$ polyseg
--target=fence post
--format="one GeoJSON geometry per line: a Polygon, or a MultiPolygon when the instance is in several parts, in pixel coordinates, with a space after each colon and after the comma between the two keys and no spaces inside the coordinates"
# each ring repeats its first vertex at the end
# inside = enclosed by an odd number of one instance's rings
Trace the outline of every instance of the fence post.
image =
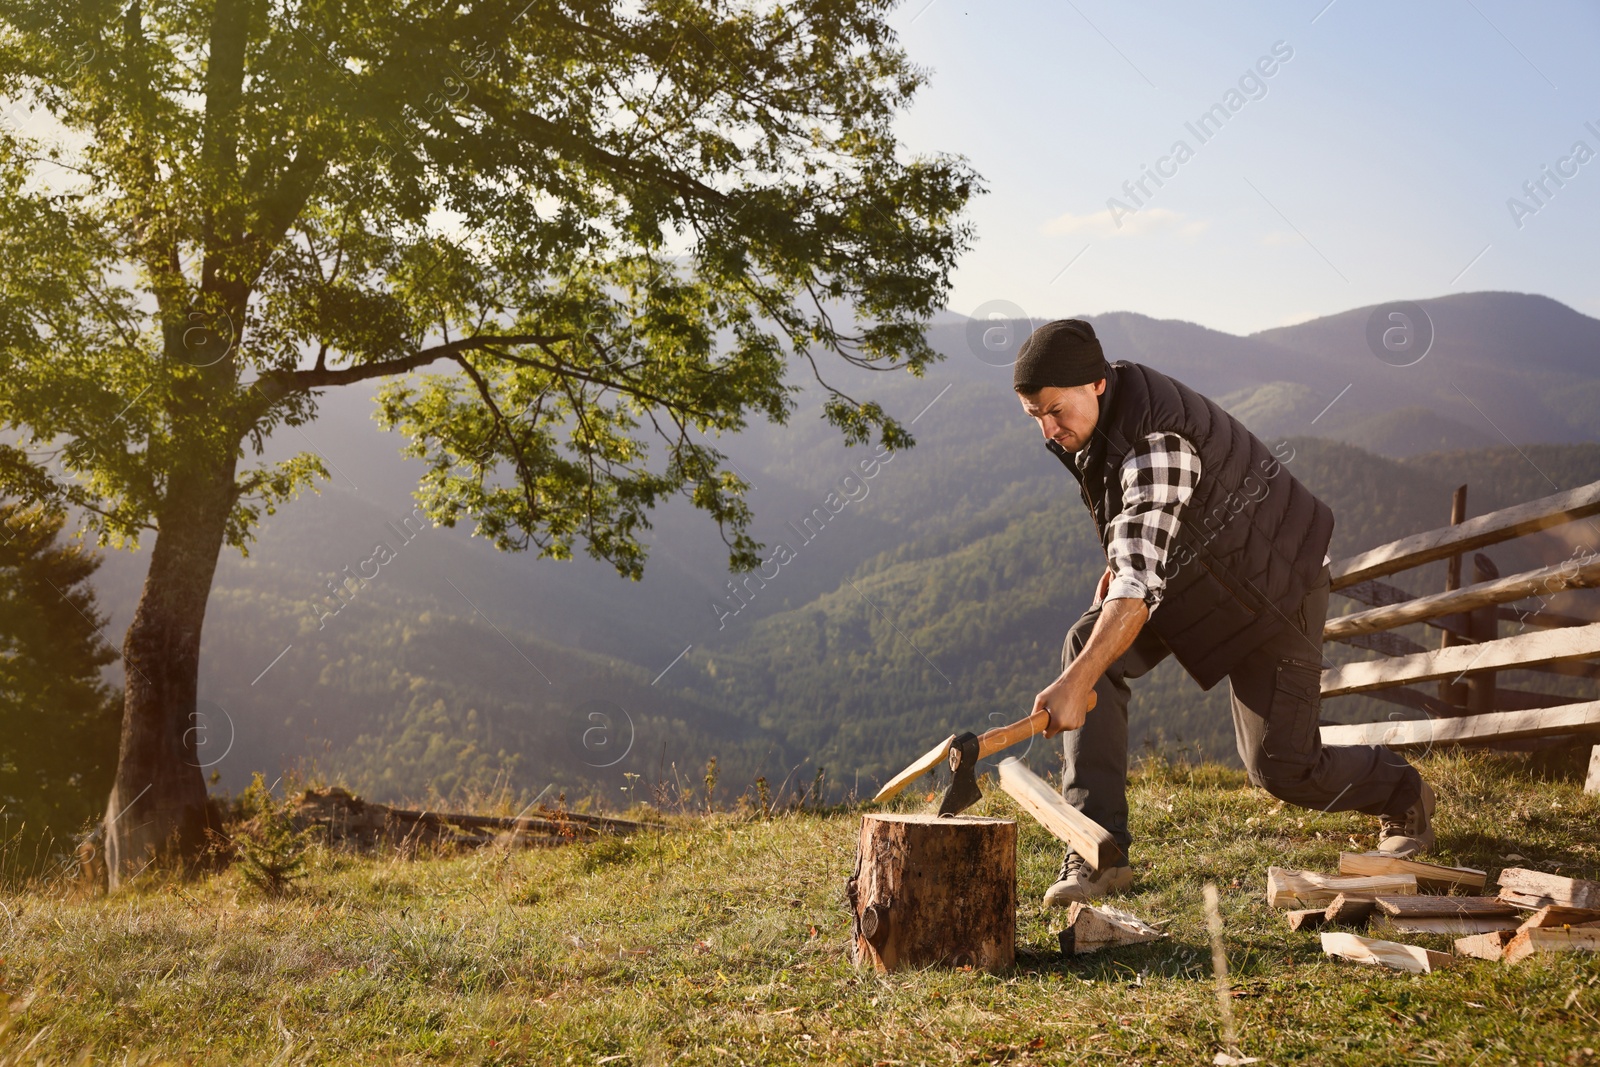
{"type": "MultiPolygon", "coordinates": [[[[1486,671],[1470,677],[1466,682],[1466,706],[1469,713],[1475,714],[1495,711],[1496,672],[1486,671]]],[[[1493,641],[1499,637],[1499,625],[1495,606],[1492,605],[1472,610],[1467,616],[1468,633],[1475,642],[1493,641]]],[[[1482,553],[1475,553],[1473,558],[1475,583],[1486,582],[1500,577],[1498,569],[1491,559],[1482,553]]]]}
{"type": "MultiPolygon", "coordinates": [[[[1465,710],[1468,702],[1467,685],[1443,680],[1438,683],[1438,694],[1441,701],[1465,710]]],[[[1467,485],[1463,484],[1455,489],[1452,500],[1450,525],[1458,525],[1465,520],[1467,485]]],[[[1445,591],[1453,591],[1461,587],[1461,554],[1448,557],[1445,591]]],[[[1442,632],[1440,649],[1463,643],[1451,629],[1442,632]]],[[[1448,615],[1441,621],[1464,628],[1468,625],[1469,615],[1448,615]]]]}

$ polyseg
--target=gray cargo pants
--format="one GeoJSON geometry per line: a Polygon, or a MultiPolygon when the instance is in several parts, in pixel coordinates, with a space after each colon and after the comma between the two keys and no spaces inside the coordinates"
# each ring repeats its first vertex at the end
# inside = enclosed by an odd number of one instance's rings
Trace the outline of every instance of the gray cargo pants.
{"type": "MultiPolygon", "coordinates": [[[[1251,783],[1296,806],[1327,811],[1354,810],[1373,815],[1404,813],[1420,795],[1421,777],[1400,754],[1384,746],[1323,746],[1319,734],[1321,646],[1329,594],[1329,570],[1324,566],[1320,581],[1304,596],[1294,624],[1245,657],[1228,676],[1238,751],[1251,783]]],[[[1096,683],[1097,704],[1079,730],[1064,733],[1063,798],[1112,833],[1126,854],[1130,841],[1127,797],[1129,680],[1144,675],[1171,653],[1154,629],[1146,625],[1129,648],[1096,683]]],[[[1087,611],[1069,631],[1063,649],[1063,668],[1082,650],[1101,612],[1098,605],[1087,611]]]]}

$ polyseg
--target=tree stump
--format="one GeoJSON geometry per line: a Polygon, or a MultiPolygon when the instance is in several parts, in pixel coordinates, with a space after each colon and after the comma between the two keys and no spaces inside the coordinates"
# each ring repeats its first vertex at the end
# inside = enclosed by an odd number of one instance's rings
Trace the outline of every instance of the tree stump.
{"type": "Polygon", "coordinates": [[[864,816],[857,849],[855,873],[846,884],[853,911],[853,957],[858,967],[870,965],[881,972],[931,965],[968,966],[994,971],[1014,964],[1016,918],[1016,825],[1014,820],[908,814],[871,814],[864,816]]]}

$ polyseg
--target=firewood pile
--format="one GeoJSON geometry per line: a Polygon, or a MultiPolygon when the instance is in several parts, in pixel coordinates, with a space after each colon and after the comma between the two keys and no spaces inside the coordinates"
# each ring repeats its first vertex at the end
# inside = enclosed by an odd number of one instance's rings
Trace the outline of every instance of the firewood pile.
{"type": "Polygon", "coordinates": [[[517,847],[550,847],[594,839],[604,834],[630,834],[646,828],[649,824],[603,816],[540,807],[517,817],[489,816],[399,808],[363,800],[338,786],[322,790],[307,789],[298,801],[293,816],[297,829],[312,826],[321,827],[329,844],[359,850],[371,850],[382,847],[480,847],[496,844],[517,847]]]}
{"type": "Polygon", "coordinates": [[[1499,874],[1497,896],[1481,895],[1488,879],[1484,871],[1397,858],[1383,853],[1343,853],[1338,875],[1270,867],[1266,892],[1269,905],[1286,910],[1291,930],[1320,929],[1323,951],[1330,956],[1424,974],[1464,956],[1515,963],[1534,954],[1600,950],[1600,883],[1522,868],[1508,868],[1499,874]],[[1457,935],[1453,955],[1392,939],[1398,936],[1424,933],[1457,935]],[[1351,927],[1375,936],[1329,929],[1335,926],[1351,927]]]}

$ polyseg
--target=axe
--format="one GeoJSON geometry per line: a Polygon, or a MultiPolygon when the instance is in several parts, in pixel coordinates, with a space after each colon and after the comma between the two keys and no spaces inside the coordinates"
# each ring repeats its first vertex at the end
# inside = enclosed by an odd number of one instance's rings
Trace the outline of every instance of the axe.
{"type": "MultiPolygon", "coordinates": [[[[991,729],[980,735],[967,732],[945,739],[886,783],[873,798],[872,803],[880,803],[897,795],[913,781],[948,758],[953,777],[938,810],[939,815],[955,815],[969,807],[982,797],[976,782],[975,767],[979,760],[1042,732],[1049,721],[1049,711],[1041,710],[1011,724],[991,729]]],[[[1090,690],[1087,710],[1093,710],[1097,700],[1095,692],[1090,690]]]]}

